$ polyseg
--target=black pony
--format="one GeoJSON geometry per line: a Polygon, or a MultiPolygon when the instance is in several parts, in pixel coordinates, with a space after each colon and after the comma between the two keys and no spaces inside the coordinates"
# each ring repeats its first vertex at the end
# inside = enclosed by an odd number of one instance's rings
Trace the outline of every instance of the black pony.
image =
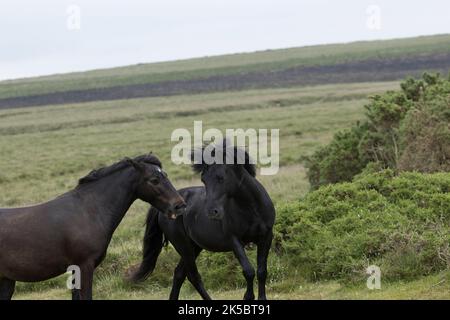
{"type": "Polygon", "coordinates": [[[255,166],[251,163],[249,155],[242,149],[235,147],[227,147],[225,142],[220,147],[224,161],[204,161],[203,152],[206,148],[201,149],[201,161],[193,165],[194,171],[201,174],[201,179],[206,187],[191,187],[182,189],[178,191],[185,200],[187,206],[184,214],[175,220],[171,220],[156,208],[150,208],[147,219],[143,252],[143,260],[138,268],[131,276],[132,281],[139,281],[145,279],[153,270],[163,245],[163,237],[171,242],[182,258],[175,269],[170,299],[178,299],[181,286],[187,277],[199,293],[203,299],[211,299],[204,287],[195,262],[198,255],[203,249],[216,252],[225,252],[232,251],[243,268],[243,273],[247,282],[247,288],[244,299],[251,300],[255,298],[253,287],[255,272],[244,250],[245,245],[252,243],[257,244],[257,259],[258,299],[266,299],[265,285],[267,276],[267,260],[272,240],[272,230],[275,218],[275,210],[272,202],[264,187],[255,179],[255,166]],[[227,164],[226,159],[233,159],[232,164],[227,164]],[[244,159],[240,162],[238,155],[243,155],[244,159]]]}
{"type": "Polygon", "coordinates": [[[0,209],[0,300],[12,298],[16,281],[29,282],[43,281],[65,273],[69,266],[79,266],[81,274],[81,288],[72,290],[72,299],[91,299],[93,274],[95,269],[105,257],[106,251],[114,231],[133,202],[138,198],[150,203],[170,216],[174,215],[185,207],[185,203],[162,171],[160,162],[154,155],[145,155],[132,159],[126,159],[108,167],[93,171],[79,181],[79,185],[73,190],[51,201],[35,206],[10,209],[0,209]]]}

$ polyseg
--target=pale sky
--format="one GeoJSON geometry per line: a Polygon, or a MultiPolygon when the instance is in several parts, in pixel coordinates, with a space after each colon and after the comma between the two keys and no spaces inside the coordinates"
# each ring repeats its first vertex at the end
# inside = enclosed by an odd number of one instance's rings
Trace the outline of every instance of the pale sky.
{"type": "Polygon", "coordinates": [[[362,40],[383,39],[450,33],[450,0],[371,0],[169,0],[1,0],[0,13],[0,79],[8,79],[134,64],[240,52],[362,40]],[[378,14],[369,8],[374,5],[379,9],[380,29],[367,27],[367,23],[370,15],[378,14]]]}

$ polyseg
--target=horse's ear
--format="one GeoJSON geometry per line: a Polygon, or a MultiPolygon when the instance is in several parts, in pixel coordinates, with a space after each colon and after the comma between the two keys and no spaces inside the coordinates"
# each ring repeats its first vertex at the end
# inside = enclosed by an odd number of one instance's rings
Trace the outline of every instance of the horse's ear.
{"type": "Polygon", "coordinates": [[[127,163],[131,165],[137,170],[141,173],[145,172],[145,167],[140,163],[132,159],[128,158],[125,159],[127,163]]]}
{"type": "Polygon", "coordinates": [[[195,149],[191,150],[190,157],[192,165],[193,171],[197,173],[201,173],[204,170],[205,164],[203,161],[203,148],[201,149],[195,149]],[[195,161],[196,157],[195,156],[197,153],[197,158],[198,158],[202,159],[200,163],[195,161]]]}

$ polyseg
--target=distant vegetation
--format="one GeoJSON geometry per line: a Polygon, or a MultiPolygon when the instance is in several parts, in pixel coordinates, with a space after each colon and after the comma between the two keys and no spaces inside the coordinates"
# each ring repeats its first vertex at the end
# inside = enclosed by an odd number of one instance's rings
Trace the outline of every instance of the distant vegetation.
{"type": "Polygon", "coordinates": [[[389,91],[384,94],[371,97],[370,103],[365,106],[366,120],[358,123],[350,129],[338,132],[329,144],[318,149],[307,161],[309,169],[308,176],[312,187],[316,188],[321,185],[345,181],[349,181],[369,164],[371,167],[390,168],[397,171],[415,171],[425,172],[450,171],[450,80],[442,78],[438,75],[425,74],[421,80],[408,79],[402,83],[400,91],[389,91]]]}
{"type": "Polygon", "coordinates": [[[425,71],[445,72],[450,68],[450,35],[440,35],[403,39],[325,45],[275,50],[201,58],[169,62],[147,64],[77,73],[66,74],[0,82],[0,108],[34,105],[59,104],[92,101],[206,92],[210,92],[303,85],[401,80],[407,75],[418,76],[425,71]],[[51,95],[33,99],[28,96],[50,94],[51,95]],[[7,98],[21,98],[11,100],[1,101],[7,98]]]}

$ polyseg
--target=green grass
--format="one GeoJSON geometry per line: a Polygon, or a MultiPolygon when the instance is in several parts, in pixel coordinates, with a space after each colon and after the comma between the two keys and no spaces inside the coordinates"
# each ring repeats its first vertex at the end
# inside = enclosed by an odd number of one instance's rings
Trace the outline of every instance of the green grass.
{"type": "MultiPolygon", "coordinates": [[[[301,279],[293,278],[267,285],[268,298],[274,300],[361,300],[406,300],[429,299],[450,300],[450,272],[442,272],[442,273],[407,282],[382,282],[380,290],[370,290],[363,284],[355,286],[347,286],[335,281],[312,283],[301,279]]],[[[138,300],[142,299],[155,300],[164,300],[168,298],[170,288],[147,287],[132,291],[126,290],[121,280],[113,283],[107,280],[109,286],[104,287],[104,279],[97,279],[95,295],[96,299],[115,299],[138,300]],[[103,289],[97,287],[101,285],[103,289]]],[[[17,295],[17,299],[33,300],[38,299],[70,299],[70,292],[63,285],[65,279],[61,279],[61,284],[50,289],[24,292],[17,295]]],[[[245,289],[239,288],[228,290],[210,290],[212,299],[233,300],[242,298],[245,289]]],[[[181,290],[180,298],[186,300],[201,299],[191,286],[187,284],[181,290]]]]}
{"type": "Polygon", "coordinates": [[[245,73],[255,71],[280,70],[297,66],[326,65],[358,60],[371,59],[380,59],[443,53],[450,53],[450,35],[439,35],[402,39],[325,45],[294,48],[200,58],[168,62],[145,64],[84,72],[5,81],[0,82],[0,98],[17,97],[21,96],[73,90],[78,90],[116,86],[151,83],[172,80],[190,79],[221,75],[245,73]]]}
{"type": "MultiPolygon", "coordinates": [[[[334,133],[362,118],[367,95],[397,88],[398,82],[383,83],[367,83],[282,89],[253,90],[238,92],[180,96],[27,108],[0,111],[0,169],[0,207],[21,206],[48,200],[74,187],[78,178],[94,168],[112,163],[126,156],[133,156],[153,150],[162,160],[176,188],[201,184],[187,166],[175,166],[170,161],[170,134],[174,129],[183,127],[192,130],[193,120],[203,120],[205,129],[209,127],[226,128],[280,128],[282,166],[278,175],[260,177],[276,204],[300,198],[308,192],[309,186],[300,159],[331,139],[334,133]]],[[[105,260],[96,272],[94,297],[100,299],[167,299],[172,273],[178,258],[172,247],[162,252],[155,274],[142,285],[132,286],[123,279],[126,269],[139,261],[145,215],[148,205],[138,200],[132,207],[114,235],[105,260]]],[[[288,269],[277,255],[271,254],[269,265],[271,274],[268,289],[269,299],[351,299],[368,298],[394,299],[449,298],[449,276],[445,273],[405,283],[384,283],[381,291],[370,291],[362,284],[358,286],[334,282],[311,283],[304,280],[297,270],[288,269]]],[[[207,270],[209,256],[201,254],[199,266],[207,287],[214,298],[239,299],[243,296],[243,281],[228,283],[222,279],[229,274],[240,275],[241,271],[236,262],[223,270],[207,270]]],[[[41,283],[31,284],[18,284],[16,299],[67,299],[71,294],[64,288],[65,276],[41,283]]],[[[182,291],[182,299],[198,299],[197,295],[187,282],[182,291]]],[[[234,261],[230,255],[218,258],[234,261]]],[[[254,259],[254,250],[250,250],[250,257],[254,259]]]]}

